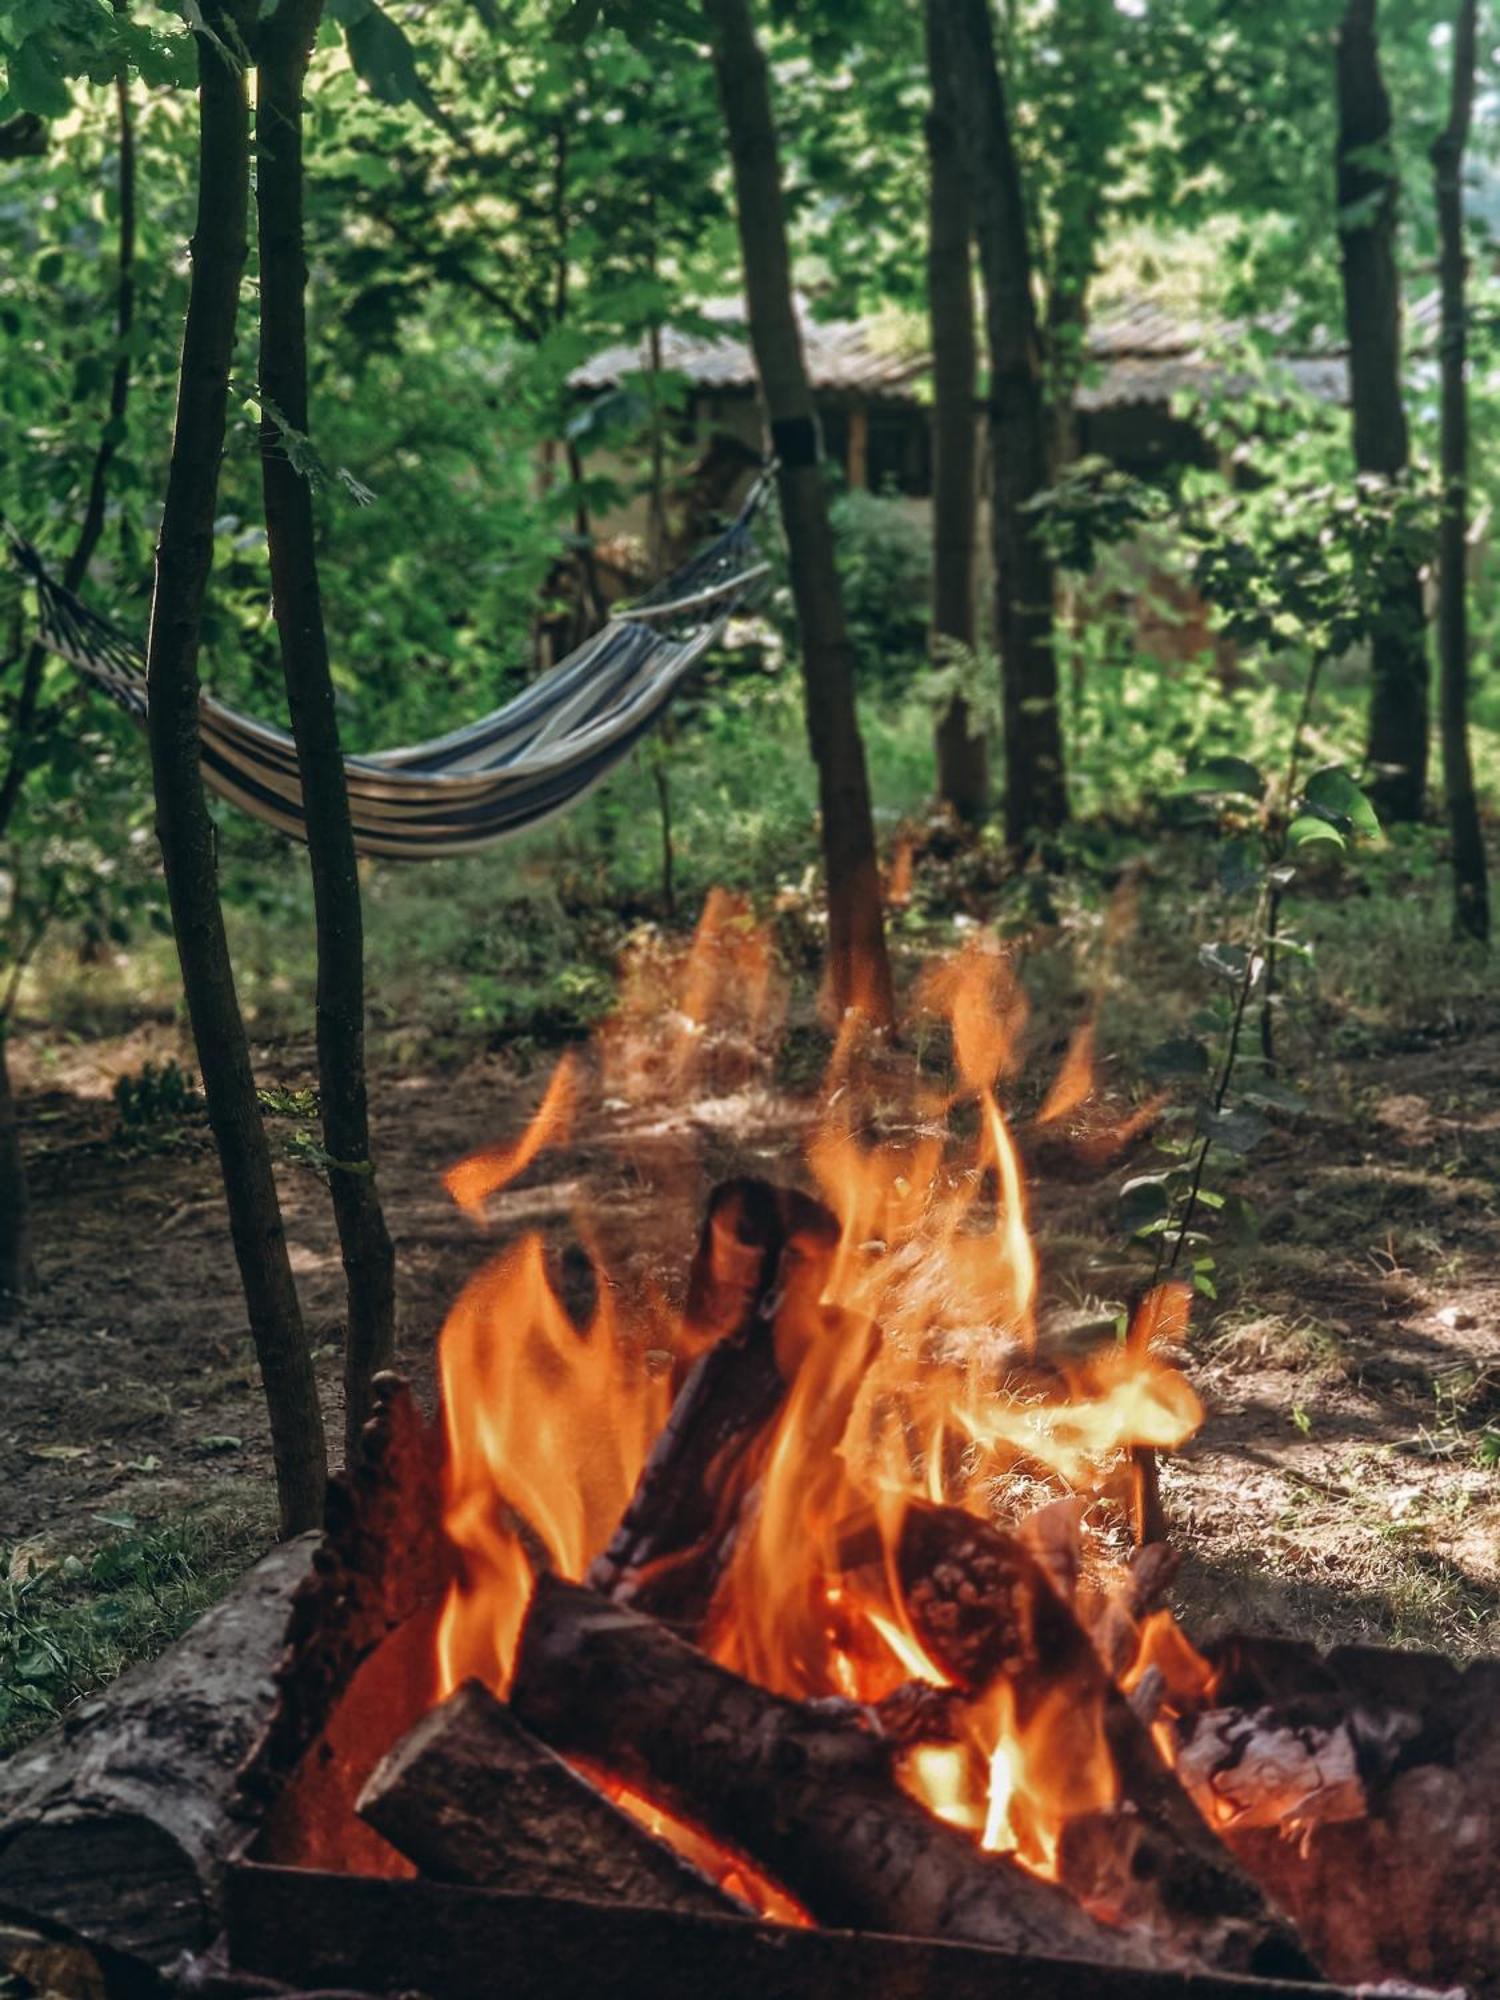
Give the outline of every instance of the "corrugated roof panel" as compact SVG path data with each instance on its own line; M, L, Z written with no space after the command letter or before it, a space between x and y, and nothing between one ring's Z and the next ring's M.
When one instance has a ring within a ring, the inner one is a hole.
M1098 313L1087 331L1088 354L1097 366L1077 396L1080 409L1095 410L1128 403L1163 403L1181 392L1222 387L1228 370L1213 350L1231 345L1243 329L1177 316L1150 300L1115 305ZM888 324L876 320L818 322L799 298L798 311L811 385L822 394L853 391L909 399L913 388L930 370L927 351L890 339ZM725 333L710 336L663 329L662 364L705 391L753 391L756 374L742 307L732 301L715 301L703 310L706 317L725 321ZM571 373L570 386L582 392L602 392L650 366L646 343L613 345ZM1331 345L1313 356L1293 356L1282 363L1314 396L1342 401L1348 392L1341 347ZM1408 339L1415 350L1431 339L1435 301L1424 297L1408 313Z

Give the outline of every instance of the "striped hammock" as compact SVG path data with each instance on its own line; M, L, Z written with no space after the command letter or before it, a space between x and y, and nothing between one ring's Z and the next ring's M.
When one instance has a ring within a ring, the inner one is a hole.
M730 528L503 707L459 730L409 747L344 760L356 848L361 854L397 859L425 859L469 853L522 832L568 810L611 773L660 720L674 693L734 616L748 607L770 566L757 560L750 528L770 482L761 477ZM211 789L263 822L292 837L306 839L296 744L287 732L244 715L205 692L200 697L201 768ZM39 639L94 682L139 723L146 721L147 689L143 648L119 627L95 613L51 576L37 550L4 523L15 561L36 585Z

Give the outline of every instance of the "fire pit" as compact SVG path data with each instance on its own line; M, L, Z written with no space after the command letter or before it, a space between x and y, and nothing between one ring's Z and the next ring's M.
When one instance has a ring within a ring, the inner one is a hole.
M388 1377L363 1462L337 1490L323 1544L279 1553L180 1646L0 1775L0 1904L32 1925L36 1952L83 1940L103 1991L140 1992L165 1971L190 1991L253 1992L255 1984L437 1994L843 1995L862 1983L883 1994L1213 1995L1390 1980L1500 1994L1500 1666L1242 1639L1200 1654L1162 1604L1175 1562L1147 1530L1150 1454L1182 1443L1202 1413L1176 1362L1189 1294L1170 1279L1147 1290L1125 1330L1064 1342L1041 1335L1020 1154L995 1093L1014 1050L1019 1000L1001 961L973 952L929 983L949 1022L956 1088L843 1043L806 1153L815 1195L749 1178L720 1185L702 1221L682 1312L622 1318L608 1274L596 1272L591 1323L580 1333L533 1238L474 1279L444 1330L440 1428ZM720 907L690 960L687 998L656 1064L679 1089L687 1066L753 1048L770 991L764 947ZM474 1209L531 1159L581 1098L581 1076L565 1068L524 1142L456 1169L453 1192ZM1083 1034L1032 1130L1059 1146L1088 1093ZM631 1055L617 1027L600 1072ZM730 1024L706 1032L715 990Z

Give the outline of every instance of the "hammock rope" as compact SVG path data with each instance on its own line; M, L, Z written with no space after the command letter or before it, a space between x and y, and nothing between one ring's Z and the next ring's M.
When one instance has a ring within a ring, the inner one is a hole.
M419 744L344 760L356 848L370 857L421 859L467 854L527 830L570 809L614 771L661 719L673 696L733 618L755 602L770 566L757 558L751 529L770 486L770 470L760 475L730 527L630 606L615 609L605 627L501 708L463 727ZM243 714L204 691L199 701L203 777L216 793L293 839L306 839L296 744L286 731ZM52 576L39 552L8 523L2 522L14 560L38 593L38 639L94 683L141 726L148 715L145 658L142 646L118 625L96 613Z

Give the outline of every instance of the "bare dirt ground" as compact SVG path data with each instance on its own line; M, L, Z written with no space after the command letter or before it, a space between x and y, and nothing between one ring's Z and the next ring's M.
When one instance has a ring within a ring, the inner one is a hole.
M1178 1597L1189 1622L1500 1652L1500 1030L1457 1043L1330 1064L1314 1082L1312 1110L1286 1118L1257 1158L1249 1189L1261 1214L1262 1242L1240 1260L1219 1301L1200 1308L1186 1365L1209 1410L1202 1432L1164 1472L1166 1506L1189 1555ZM199 1509L238 1508L269 1538L270 1455L209 1137L197 1118L165 1141L123 1142L110 1093L115 1077L182 1050L172 1029L157 1026L47 1054L22 1039L16 1051L37 1216L40 1283L28 1316L0 1337L0 1541L44 1561L99 1545L122 1518L153 1524ZM704 1098L647 1131L621 1107L607 1111L498 1198L483 1229L453 1208L438 1177L459 1156L517 1135L543 1093L547 1065L523 1074L488 1056L443 1072L378 1072L374 1094L383 1190L397 1245L402 1295L401 1364L430 1396L435 1342L446 1309L470 1274L523 1227L541 1226L563 1244L579 1207L622 1267L677 1291L693 1241L692 1214L711 1180L740 1168L785 1175L795 1166L797 1107L775 1097ZM338 1437L342 1276L321 1181L295 1154L305 1118L271 1121L295 1267L317 1351L331 1438ZM1096 1186L1039 1182L1033 1201L1048 1290L1066 1305L1121 1293L1115 1174ZM263 1084L287 1091L313 1083L310 1049L282 1044L258 1052Z

